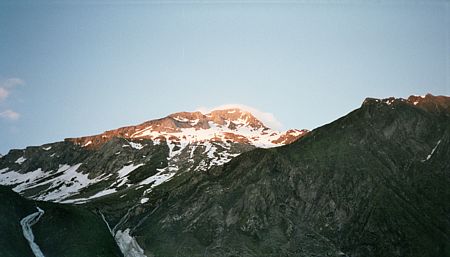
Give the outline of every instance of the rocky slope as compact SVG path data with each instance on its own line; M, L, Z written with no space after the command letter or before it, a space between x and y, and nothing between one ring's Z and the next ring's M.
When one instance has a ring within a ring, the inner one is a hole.
M208 114L183 112L173 114L161 119L149 121L139 125L116 129L98 135L79 138L69 138L64 141L20 150L12 150L5 156L0 159L0 184L13 186L13 190L31 199L69 203L83 203L107 195L120 192L124 193L137 190L148 192L154 187L173 177L177 173L189 171L204 171L214 166L222 165L242 153L258 147L273 147L288 144L306 134L307 130L289 130L285 132L278 132L267 127L250 113L239 109L215 110Z
M146 203L130 207L124 215L113 203L118 201L112 197L106 201L87 204L103 210L109 223L118 225L118 230L127 230L143 251L142 256L362 256L450 256L450 153L450 114L447 108L450 98L428 96L422 97L412 97L408 99L366 99L361 107L342 118L309 133L298 141L284 147L269 149L258 149L243 154L223 166L215 167L202 174L187 173L181 174L151 192Z

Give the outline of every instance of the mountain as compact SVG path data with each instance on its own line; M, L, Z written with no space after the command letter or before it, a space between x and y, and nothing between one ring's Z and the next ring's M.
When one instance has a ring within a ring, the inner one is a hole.
M36 203L46 212L41 219L53 219L47 216L47 208L65 208L71 213L89 213L85 220L92 222L102 219L108 231L101 240L114 238L123 255L128 257L177 256L345 256L357 257L399 256L450 256L450 124L450 97L427 95L384 99L367 98L359 108L339 119L307 133L287 145L265 149L256 146L273 146L282 135L261 134L265 127L249 118L243 123L236 117L229 117L222 123L211 114L174 114L162 119L93 136L21 150L13 150L0 159L0 181L29 198L39 199L53 186L61 188L61 194L71 188L81 189L65 198L49 198L44 200L64 203ZM218 148L213 153L241 148L238 155L225 162L214 162L206 150L209 145ZM39 234L36 226L36 240L46 257L58 256L47 250L41 238L56 231L63 224L56 223L43 234ZM259 131L257 138L241 132L251 143L244 144L225 137L229 131ZM17 225L19 218L30 214L28 209L14 219L9 216L2 219ZM14 202L31 201L15 195L1 197ZM101 196L89 198L94 192L103 192ZM80 187L81 181L89 181L88 186ZM97 256L87 251L81 256ZM170 179L157 177L170 173ZM193 137L189 129L198 134ZM208 166L199 164L208 161Z
M136 126L129 126L105 132L99 135L77 138L70 138L66 140L81 146L91 148L98 148L115 137L133 140L142 140L147 139L156 142L165 141L168 145L175 144L183 146L191 143L214 142L225 144L232 143L239 143L263 148L274 147L290 143L296 140L301 135L308 131L304 130L289 130L283 133L271 129L267 127L259 120L249 112L236 108L231 109L215 110L205 115L200 112L181 112L172 114L164 118L146 122Z
M97 135L78 138L69 138L64 141L20 150L12 150L5 156L0 159L0 184L13 186L13 190L30 199L69 203L83 203L108 194L138 190L147 191L169 179L178 173L190 171L204 171L214 166L221 165L242 153L259 147L263 148L281 146L292 142L306 134L306 130L289 130L282 133L267 127L251 113L238 109L214 110L207 114L196 112L184 112L172 114L164 118L143 123L139 125L120 128Z
M450 165L448 161L450 154L450 114L445 107L450 99L428 95L422 98L396 99L366 99L360 108L333 122L310 132L299 140L287 146L269 149L258 149L244 153L222 166L214 167L204 174L185 173L156 188L148 195L149 201L141 205L130 207L126 212L124 222L119 222L120 212L114 206L115 199L91 204L104 210L108 221L127 231L143 250L142 256L248 256L450 256ZM438 104L443 98L446 104Z

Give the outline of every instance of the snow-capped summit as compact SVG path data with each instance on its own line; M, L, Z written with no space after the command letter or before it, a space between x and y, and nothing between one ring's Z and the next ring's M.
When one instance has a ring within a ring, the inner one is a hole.
M184 172L203 172L231 161L234 157L258 147L275 147L291 143L304 135L308 131L294 129L282 132L269 128L250 112L235 108L215 110L205 114L200 112L181 112L172 114L160 119L148 121L136 126L130 126L108 131L98 135L67 139L63 142L52 143L20 150L11 150L0 162L0 184L12 186L13 190L32 199L70 203L82 203L113 194L126 194L140 189L143 197L155 187Z
M65 139L84 147L95 148L100 146L115 137L137 140L142 139L149 139L158 143L162 141L178 142L184 144L210 141L228 143L241 143L263 148L274 147L290 143L294 141L306 133L308 130L301 130L293 129L283 132L271 129L266 126L251 113L237 108L230 109L215 110L205 114L198 112L180 112L171 114L164 118L148 121L136 126L130 126L108 131L98 135L76 138Z

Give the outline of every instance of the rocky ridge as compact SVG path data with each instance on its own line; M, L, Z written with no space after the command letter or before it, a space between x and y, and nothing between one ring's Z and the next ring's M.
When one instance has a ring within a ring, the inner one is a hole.
M215 110L207 114L196 112L183 112L172 114L164 118L146 122L136 126L131 126L108 131L98 135L78 138L69 138L64 141L18 150L12 150L0 160L0 184L12 186L15 191L31 199L70 203L81 203L119 192L123 194L132 190L141 189L148 193L154 187L170 179L179 172L198 171L202 172L214 166L223 165L240 154L258 147L268 148L288 144L306 134L307 130L289 130L285 132L278 132L267 127L250 113L239 109Z
M427 94L423 96L412 95L406 99L402 98L398 98L392 97L382 99L372 98L366 98L362 105L384 104L394 106L404 104L412 105L425 111L426 111L438 114L446 115L446 116L450 115L450 103L447 96L435 96L431 94Z
M246 144L264 148L273 147L291 143L307 132L307 130L292 129L285 132L281 132L268 128L259 120L249 112L236 108L231 109L215 110L206 114L199 112L181 112L172 114L164 118L148 121L136 126L130 126L108 131L98 135L76 138L69 138L65 140L87 148L98 148L111 139L116 137L137 140L149 139L158 142L164 141L174 144L199 143L203 142L238 143Z

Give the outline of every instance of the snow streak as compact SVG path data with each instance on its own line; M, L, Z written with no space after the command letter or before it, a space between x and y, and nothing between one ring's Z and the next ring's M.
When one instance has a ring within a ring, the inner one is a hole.
M38 207L37 208L38 211L27 216L20 221L21 227L22 225L23 234L25 238L28 242L33 253L36 257L45 257L40 248L34 241L34 236L31 227L32 226L37 223L44 213L44 211Z

